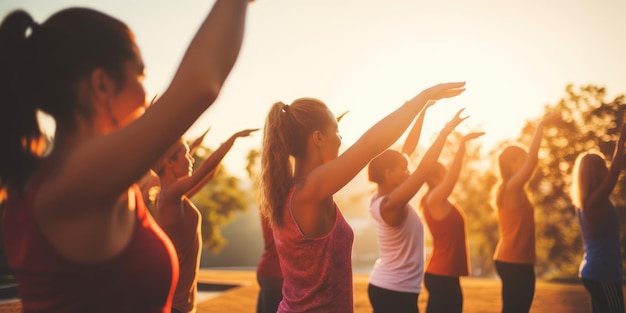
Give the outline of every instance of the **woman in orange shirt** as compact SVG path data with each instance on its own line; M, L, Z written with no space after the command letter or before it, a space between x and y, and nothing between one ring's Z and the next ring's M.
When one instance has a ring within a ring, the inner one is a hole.
M458 206L448 199L458 179L466 150L465 143L484 134L484 132L473 132L462 137L456 154L448 170L440 163L437 163L430 173L426 181L429 189L422 199L421 204L426 222L433 238L433 250L428 260L424 278L424 282L429 294L426 312L430 313L443 312L447 313L462 312L463 298L459 277L469 275L469 260L468 245L465 226L466 220L464 213Z
M523 148L516 145L507 146L499 155L499 162L500 182L496 187L493 199L498 213L498 220L501 237L497 245L494 257L496 270L502 281L502 312L529 312L534 295L535 285L534 265L536 261L535 252L535 238L534 215L533 207L526 193L526 186L534 171L538 161L538 153L545 124L555 118L557 114L551 113L546 115L536 128L531 144L527 153Z

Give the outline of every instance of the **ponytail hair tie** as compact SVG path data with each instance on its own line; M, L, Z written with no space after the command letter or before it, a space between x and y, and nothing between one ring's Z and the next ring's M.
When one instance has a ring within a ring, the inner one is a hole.
M288 113L289 109L289 105L287 104L283 104L282 111L286 113Z

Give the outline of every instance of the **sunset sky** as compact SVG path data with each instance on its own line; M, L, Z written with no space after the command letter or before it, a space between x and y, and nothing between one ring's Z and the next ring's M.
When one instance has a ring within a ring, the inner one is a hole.
M188 132L189 139L212 127L204 143L213 148L240 129L262 127L266 113L272 103L279 100L289 102L299 97L316 97L326 102L336 114L351 111L339 125L344 149L354 142L369 126L423 89L440 82L467 81L467 90L461 97L440 101L427 115L421 145L427 144L431 134L441 128L458 109L464 107L469 118L457 129L464 131L469 128L487 131L479 140L488 147L498 140L516 137L525 121L540 115L545 104L558 102L567 84L596 84L607 88L609 97L626 93L626 27L622 19L626 11L626 1L605 0L543 1L536 0L486 1L441 0L433 1L407 0L257 0L250 5L245 38L240 56L217 101ZM152 0L1 0L0 7L2 17L16 8L24 8L40 22L59 9L77 5L99 9L126 22L134 32L147 67L145 86L149 99L166 88L191 38L214 2L205 0L168 1ZM225 160L228 170L236 174L243 173L243 157L248 150L260 146L261 132L252 137L239 139Z

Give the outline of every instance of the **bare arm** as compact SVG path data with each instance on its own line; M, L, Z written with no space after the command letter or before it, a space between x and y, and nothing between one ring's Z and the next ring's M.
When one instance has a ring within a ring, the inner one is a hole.
M418 116L406 139L402 148L402 153L410 157L414 152L416 148L419 141L424 120L425 117L426 109L436 103L436 101L430 100L426 104Z
M129 125L111 133L93 137L77 146L68 157L59 175L50 182L50 187L38 197L38 204L47 207L72 209L77 207L84 211L86 202L95 208L110 209L121 194L144 174L149 168L195 121L201 113L213 103L237 57L242 41L248 0L217 0L192 41L167 91L148 109L144 115ZM99 182L94 184L94 178Z
M345 152L335 159L314 169L308 176L298 196L304 202L318 204L326 200L344 186L365 167L370 160L392 144L398 139L429 100L437 100L457 96L463 92L465 83L447 83L437 85L425 90L378 122L367 131L349 148Z
M209 180L213 177L214 172L227 153L229 152L237 138L250 136L251 133L259 129L245 129L234 134L229 138L217 149L196 169L194 171L191 176L179 180L172 184L169 189L172 195L179 198L183 196L191 197L194 194Z
M467 117L461 118L460 115L463 110L461 108L457 113L445 126L441 131L435 141L424 155L417 168L409 177L390 193L381 205L381 215L385 222L392 226L398 226L404 221L407 215L407 204L415 195L419 190L425 181L425 177L437 161L449 134Z
M260 129L246 129L234 134L205 160L202 165L203 167L206 163L210 171L206 172L206 169L202 169L205 174L201 180L197 182L194 186L185 193L186 197L191 197L198 191L211 179L212 179L219 165L225 156L232 147L236 139L242 137L246 137L250 136L254 132Z
M546 124L560 116L559 112L547 113L537 126L530 145L525 159L519 170L514 174L506 185L506 190L521 190L525 184L527 184L535 169L538 161L538 153L543 137L543 129Z
M450 205L446 205L446 201L451 194L458 180L463 163L466 150L466 141L482 136L485 132L474 132L466 135L462 138L454 158L442 182L438 185L428 194L426 199L427 207L431 216L438 220L445 218L451 211L452 207Z
M609 207L602 202L607 200L613 191L623 167L624 151L624 144L626 140L626 124L623 124L621 130L620 135L616 143L610 167L609 168L607 174L600 184L590 193L588 198L584 200L582 209L589 218L594 219L599 218L607 214Z

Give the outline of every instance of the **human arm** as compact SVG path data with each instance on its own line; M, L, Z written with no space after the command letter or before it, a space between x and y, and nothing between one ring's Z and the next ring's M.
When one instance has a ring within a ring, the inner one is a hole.
M561 116L559 112L552 112L546 114L538 124L533 135L533 137L524 160L518 171L514 174L506 184L506 189L511 191L520 190L527 184L535 169L538 161L538 153L543 137L543 131L546 124Z
M359 139L342 154L333 160L317 167L309 173L297 196L304 202L318 204L327 199L344 186L365 167L370 160L392 144L404 133L417 114L419 113L429 100L437 100L457 96L463 92L465 83L448 83L436 85L423 91L379 121L362 135Z
M604 201L609 198L614 189L620 174L623 168L624 150L624 144L626 140L626 124L622 124L621 131L619 137L616 143L611 163L607 173L601 182L589 195L582 204L582 209L589 218L594 219L600 218L608 212L609 206L605 205Z
M459 143L459 147L449 168L441 183L440 183L430 191L425 200L427 205L425 207L429 210L429 214L436 220L442 220L451 212L452 206L446 204L448 198L451 194L458 180L463 163L466 150L466 142L484 135L484 132L473 132L464 136Z
M436 163L448 136L466 117L459 117L463 110L462 108L442 129L434 142L424 155L415 171L403 182L391 192L381 204L381 215L385 222L392 226L398 226L404 221L407 215L407 204L415 195L419 190L425 181L426 176Z
M216 169L227 153L229 152L237 138L249 136L259 129L246 129L233 134L217 149L193 171L192 175L181 179L172 184L170 188L173 194L179 197L184 195L185 196L190 197L198 191L214 176Z
M426 110L428 108L437 102L433 100L429 100L419 114L404 143L402 149L402 153L410 157L414 152L418 144L423 124L425 116Z
M128 125L119 129L93 137L76 145L58 171L63 174L51 178L49 185L38 197L37 204L43 207L52 207L52 210L41 209L47 212L56 212L56 208L85 212L85 203L89 203L92 208L109 210L127 188L141 177L149 168L193 123L204 110L209 107L217 95L237 56L242 40L247 1L239 0L218 0L194 37L168 90L151 106L147 109L144 115ZM94 178L98 180L97 184L92 183Z

